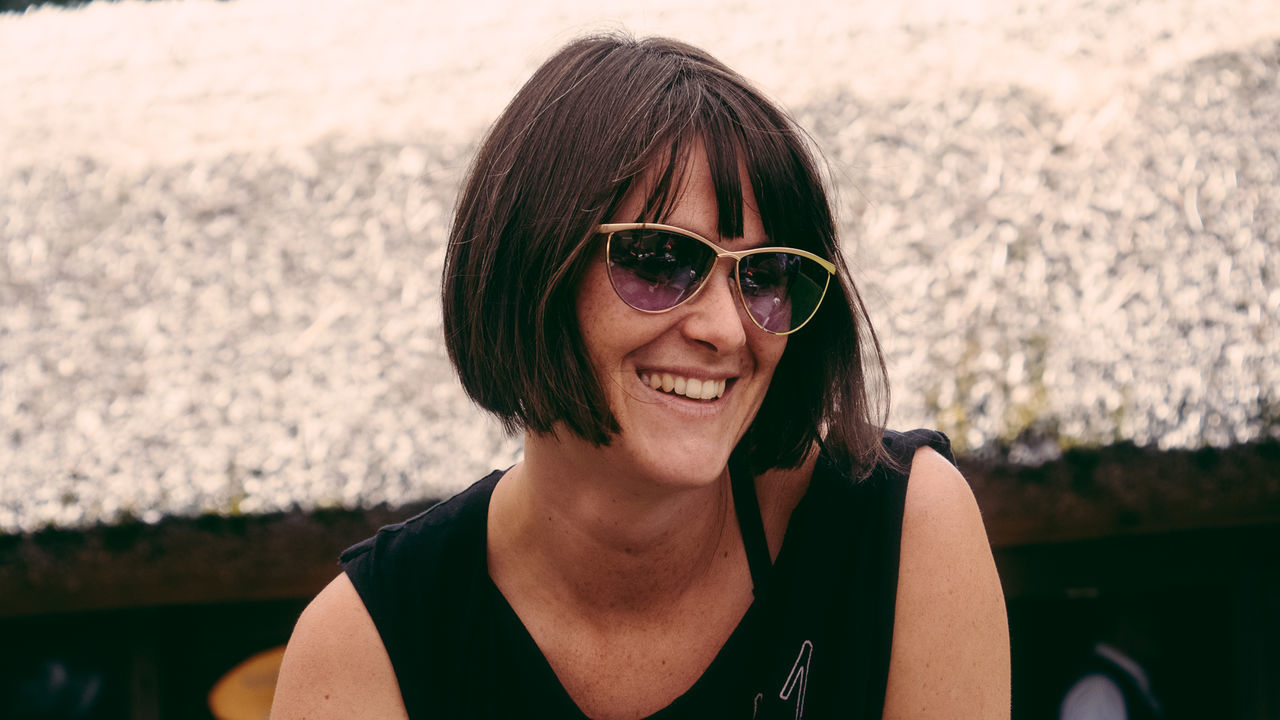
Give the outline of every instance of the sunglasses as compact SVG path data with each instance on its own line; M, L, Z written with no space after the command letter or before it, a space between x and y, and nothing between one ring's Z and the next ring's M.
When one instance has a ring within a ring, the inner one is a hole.
M616 293L627 305L642 312L657 313L668 311L695 297L704 285L719 258L728 257L735 261L734 276L743 305L753 322L761 329L772 334L787 335L800 329L813 317L822 301L836 267L830 262L807 251L783 247L760 247L738 252L725 250L698 234L672 226L650 223L615 223L599 225L597 232L607 236L606 254L609 279Z

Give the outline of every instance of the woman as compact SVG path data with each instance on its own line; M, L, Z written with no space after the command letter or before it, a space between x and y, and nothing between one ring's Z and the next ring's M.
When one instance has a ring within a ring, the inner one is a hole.
M388 528L344 553L345 570L302 614L280 671L274 718L532 717L981 718L1009 716L1008 636L1000 587L975 502L937 433L883 434L871 403L867 366L883 380L883 362L839 249L826 193L799 129L743 79L698 49L670 40L597 37L572 42L539 69L492 127L469 172L449 241L443 288L446 342L467 393L525 439L525 459L414 519Z

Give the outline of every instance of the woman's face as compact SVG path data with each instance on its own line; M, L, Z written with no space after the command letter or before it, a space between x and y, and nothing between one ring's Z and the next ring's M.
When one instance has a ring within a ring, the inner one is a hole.
M701 484L717 479L727 466L728 457L758 412L786 343L786 338L761 331L746 314L734 284L732 260L720 259L697 297L666 313L648 314L632 309L617 296L608 280L602 240L577 294L577 313L583 339L621 433L602 452L613 454L610 464L653 477L658 483L678 485ZM743 172L744 238L724 241L718 236L716 195L702 147L691 151L682 191L671 213L658 221L691 230L733 251L767 244L758 210L749 205L753 195ZM641 182L625 197L614 222L632 222L642 211L646 183ZM723 394L707 399L691 399L690 385L706 387L724 387Z

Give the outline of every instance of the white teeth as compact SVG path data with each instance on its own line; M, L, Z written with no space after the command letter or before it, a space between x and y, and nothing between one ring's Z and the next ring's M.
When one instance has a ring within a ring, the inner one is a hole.
M727 379L715 380L704 380L674 376L669 373L640 374L641 381L653 389L685 396L692 399L707 400L719 398L725 392L727 385Z

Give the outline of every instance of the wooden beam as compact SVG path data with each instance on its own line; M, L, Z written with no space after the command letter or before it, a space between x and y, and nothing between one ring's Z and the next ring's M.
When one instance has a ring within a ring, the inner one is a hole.
M138 522L79 530L51 530L20 536L0 536L0 616L90 611L118 608L199 603L238 602L309 597L317 592L339 572L337 557L345 547L376 532L379 527L423 510L429 502L392 510L384 507L366 511L342 510L233 517L169 518L153 525Z
M1280 524L1280 442L1270 441L1221 449L1209 448L1192 451L1164 451L1121 444L1098 449L1071 449L1056 461L1035 467L1021 467L979 458L963 458L959 465L974 489L992 544L998 548L1138 534L1156 534L1208 528Z
M0 536L0 617L152 606L306 598L317 593L339 570L336 561L341 550L386 525L427 508L428 502L394 509L339 510L233 517L168 518L154 525L137 522L75 530L49 530L21 536ZM960 464L973 487L994 545L1005 557L1021 557L1003 550L1103 538L1162 535L1217 528L1280 527L1280 443L1271 442L1216 449L1164 452L1121 445L1101 449L1071 451L1052 463L1029 469L971 457ZM1159 543L1148 545L1140 552L1161 553Z

